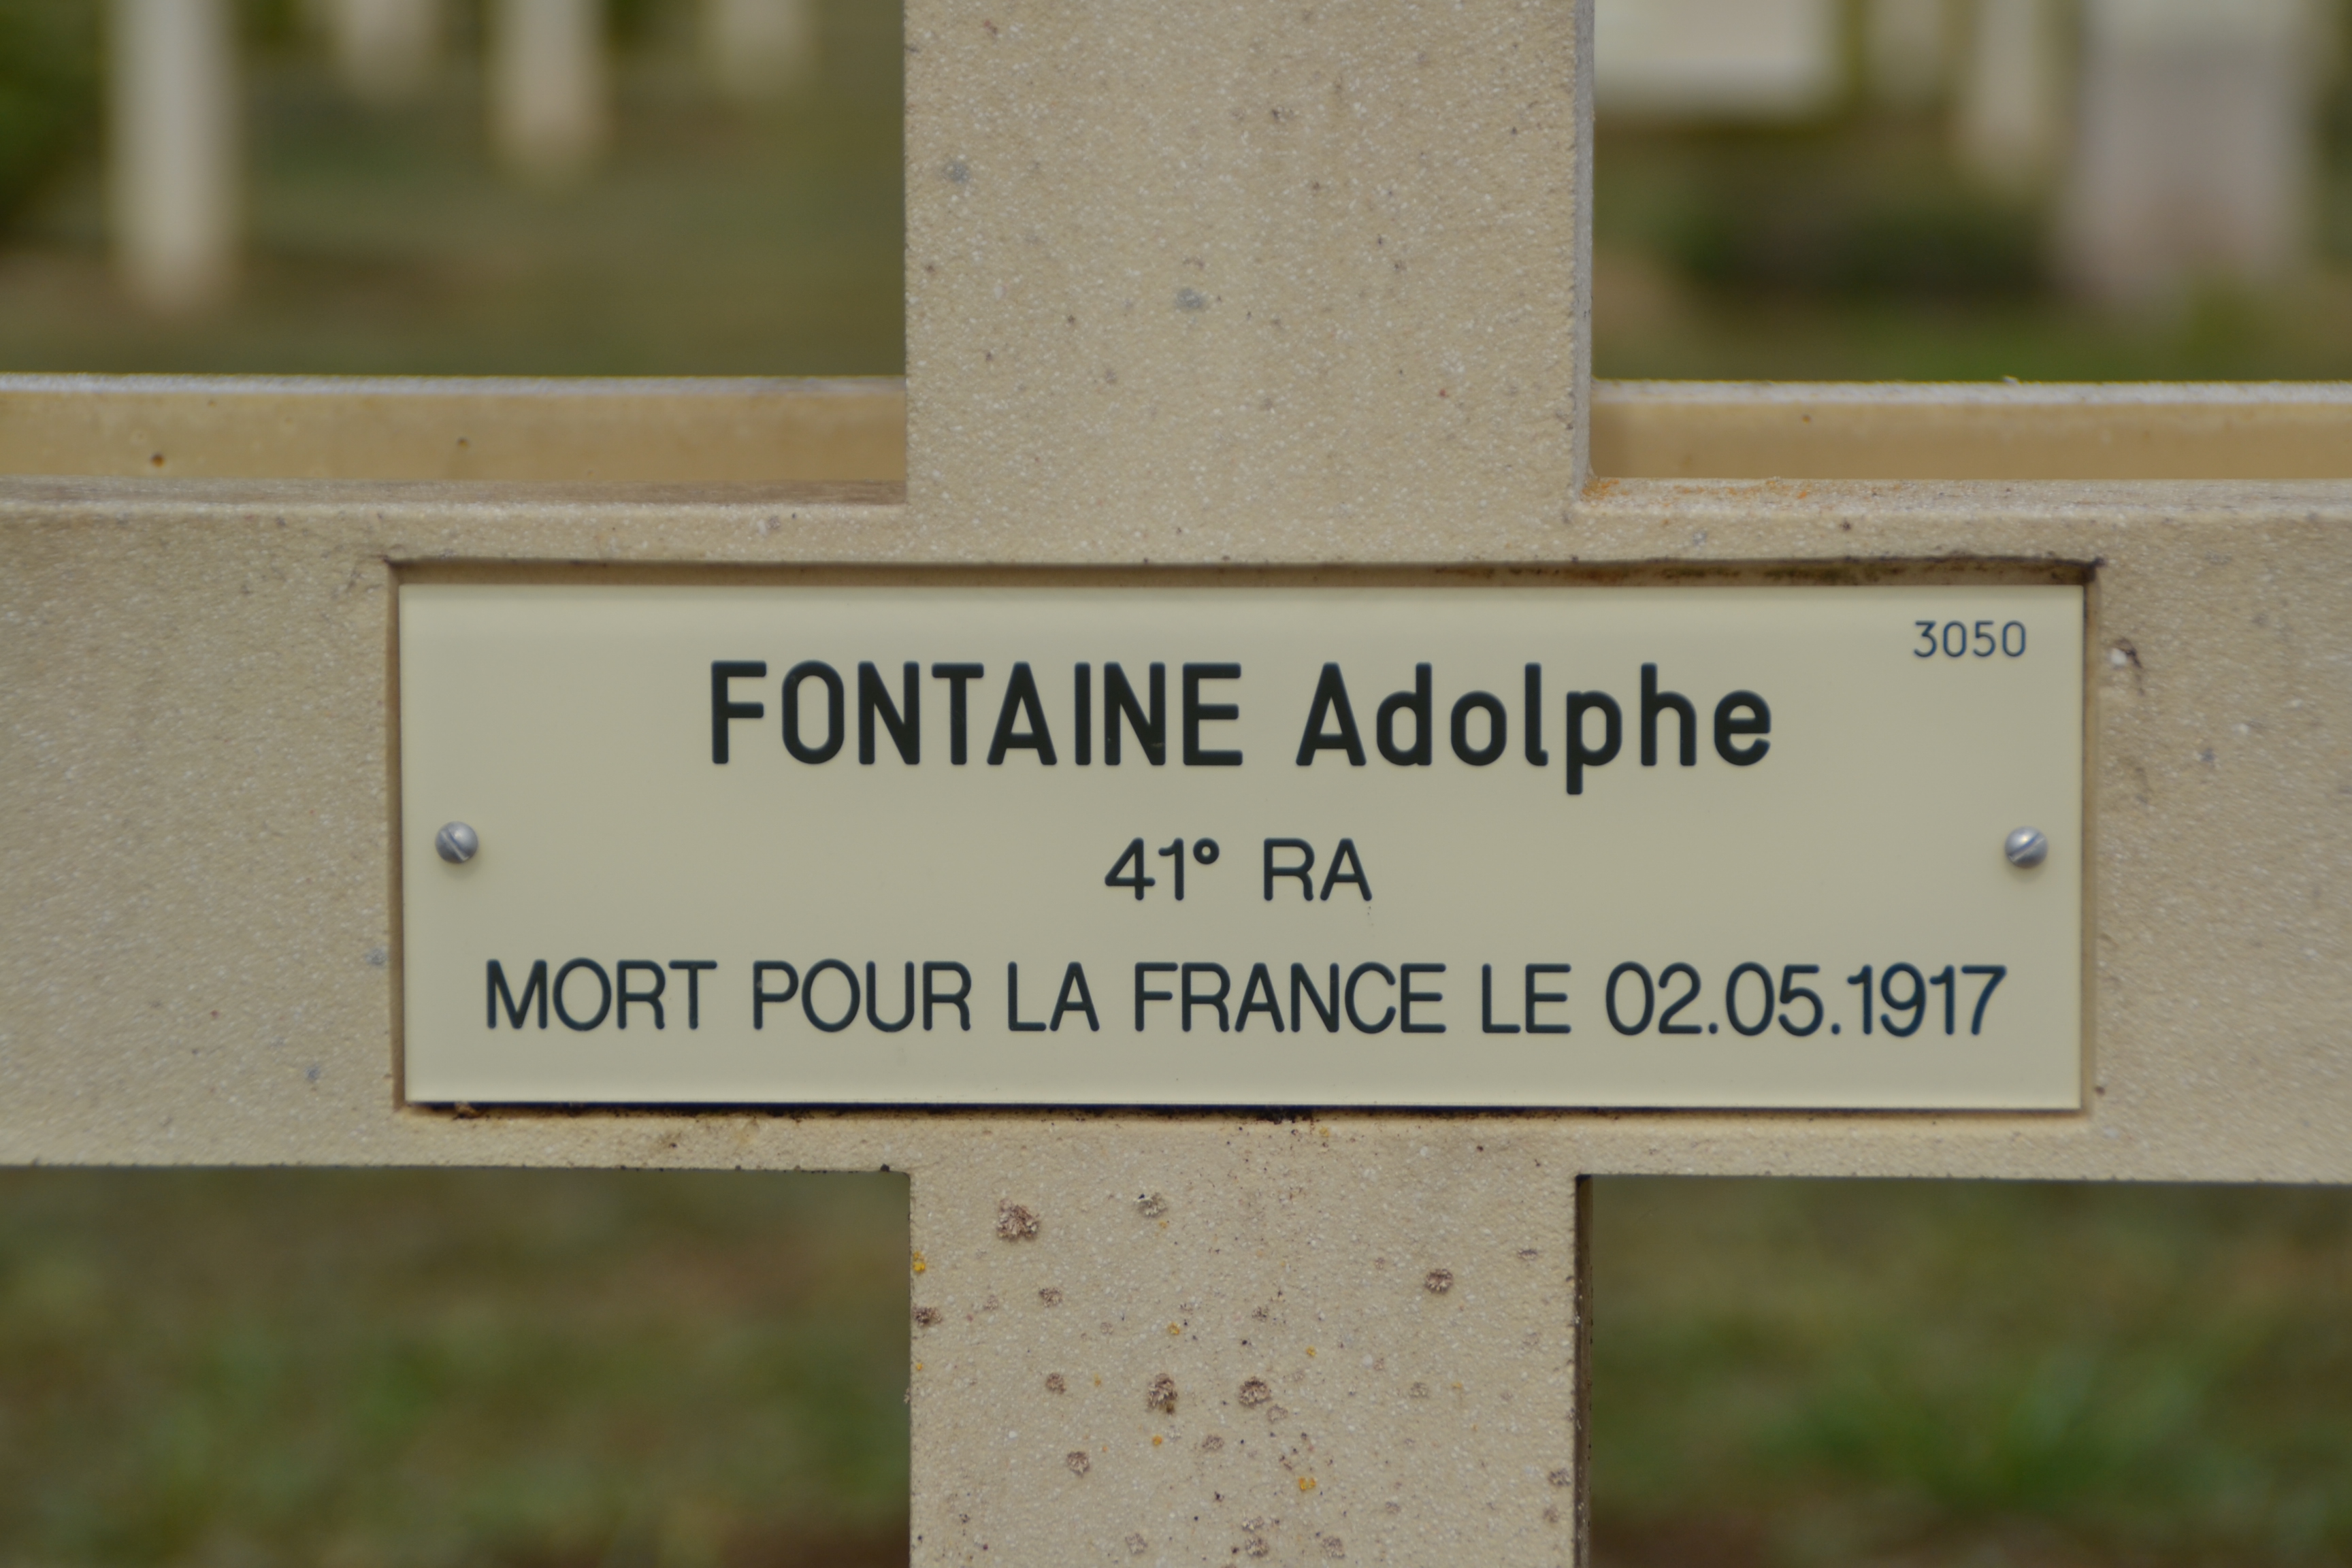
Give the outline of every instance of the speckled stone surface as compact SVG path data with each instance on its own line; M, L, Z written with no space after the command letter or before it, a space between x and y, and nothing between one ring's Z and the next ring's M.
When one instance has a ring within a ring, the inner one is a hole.
M393 601L403 576L560 572L617 574L1136 571L1137 553L1074 528L997 540L920 525L887 489L719 490L15 480L0 495L0 1157L23 1162L582 1164L897 1169L913 1175L914 1308L940 1314L913 1332L917 1562L1230 1562L1264 1542L1271 1561L1441 1562L1555 1563L1575 1552L1575 1371L1574 1174L1629 1172L2306 1181L2352 1180L2352 500L2335 487L1598 485L1558 515L1333 535L1318 521L1168 538L1171 556L1472 578L1561 572L1741 577L2090 572L2091 1089L2079 1116L1349 1115L1276 1122L1218 1113L429 1113L397 1104ZM1000 1202L1039 1216L1034 1238L997 1239ZM1179 1390L1172 1416L1145 1403L1163 1373ZM1251 1376L1281 1392L1262 1408L1239 1403ZM1440 1298L1413 1281L1442 1267L1456 1282Z
M909 486L925 521L1000 538L1047 527L1133 546L1147 532L1183 538L1279 516L1357 531L1414 516L1464 520L1558 506L1580 472L1588 438L1577 368L1590 310L1580 280L1591 142L1578 122L1579 82L1590 79L1590 8L1551 0L1365 0L1276 5L1210 0L1079 8L1026 0L911 0L907 12Z
M1209 1137L1106 1117L1083 1127L971 1122L950 1179L915 1180L915 1563L1019 1562L1565 1563L1576 1554L1580 1307L1575 1185L1550 1140L1479 1123L1228 1121Z
M785 491L7 480L0 490L0 1157L25 1160L762 1164L871 1169L984 1124L1088 1128L1093 1115L489 1116L457 1121L395 1105L392 601L401 574L580 563L599 575L682 563L719 571L1019 565L1132 570L1130 548L1049 529L996 549L914 522L887 489ZM1917 567L1943 576L2035 563L2091 569L2091 1089L2082 1116L1573 1115L1509 1120L1578 1170L2317 1181L2352 1178L2352 497L2329 485L2017 486L1685 484L1596 484L1565 525L1550 516L1333 539L1313 521L1187 536L1202 556L1523 578L1546 563L1749 576L1774 561L1836 575ZM1152 1118L1154 1138L1218 1140L1229 1118Z

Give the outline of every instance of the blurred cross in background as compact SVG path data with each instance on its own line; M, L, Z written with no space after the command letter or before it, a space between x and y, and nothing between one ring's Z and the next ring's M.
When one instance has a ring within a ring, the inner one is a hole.
M2195 283L2267 284L2286 277L2308 258L2319 96L2329 39L2314 0L1597 0L1597 100L1604 123L1795 126L1831 120L1859 100L1906 113L1939 109L1948 116L1952 157L1981 187L2037 204L2051 218L2063 279L2082 294L2105 304L2162 301Z
M2326 53L2319 16L2306 0L2088 0L2083 10L2075 147L2060 213L2066 271L2078 288L2117 301L2161 299L2202 274L2259 283L2283 279L2307 258L2320 62Z
M898 368L898 3L879 0L0 0L0 368L854 373ZM2352 0L1598 0L1597 368L1604 375L2116 379L2352 374L2352 117L2336 38ZM108 256L104 295L84 279Z
M609 133L606 66L598 0L495 0L491 24L490 106L494 142L507 165L524 177L554 183L581 177L603 152Z
M1977 0L1968 30L1960 79L1955 93L1955 148L1963 164L1974 177L1996 188L2031 195L2044 187L2060 150L2065 110L2058 59L2058 19L2049 0Z
M759 102L773 100L794 85L811 67L815 48L814 20L803 0L704 0L704 51L709 74L721 89L738 101Z
M227 0L113 0L109 58L112 171L110 212L123 286L138 302L163 312L199 310L221 303L234 283L241 216L240 144L236 52Z
M365 101L390 104L412 100L424 90L440 59L446 20L440 0L312 0L323 15L322 25L331 38L340 76L350 90Z
M122 284L134 302L161 313L185 313L220 307L236 282L242 229L243 158L236 0L112 0L106 20L112 238ZM484 78L488 140L504 167L523 182L559 186L588 177L608 149L613 133L610 7L604 0L486 0ZM445 61L451 18L443 0L305 0L308 22L328 43L340 80L367 104L390 107L418 100ZM817 45L811 0L700 0L701 56L715 90L741 104L772 102L806 76Z

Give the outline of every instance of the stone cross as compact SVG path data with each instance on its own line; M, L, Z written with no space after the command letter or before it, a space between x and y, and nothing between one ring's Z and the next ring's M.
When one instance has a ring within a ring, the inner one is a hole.
M233 288L237 267L242 200L234 19L224 0L114 0L108 16L109 199L117 268L128 293L143 308L163 314L183 314L217 305Z
M1573 1563L1584 1556L1587 1176L1626 1173L2305 1182L2352 1179L2352 492L2343 481L2058 482L1592 479L1588 470L1591 9L1553 0L1305 0L1285 8L1192 0L1093 11L1009 0L912 0L907 16L908 479L898 484L675 484L21 478L0 480L0 1158L24 1163L431 1164L803 1169L908 1173L915 1563ZM2046 576L2087 583L2084 1092L2079 1111L2028 1114L958 1110L450 1110L403 1101L394 603L412 584L477 580L956 581L1085 570L1097 584L1147 582L1169 568L1298 574L1344 567L1406 584L1571 568L1596 580Z
M610 66L606 57L602 8L591 0L499 0L490 9L488 62L490 139L508 168L528 179L558 184L580 178L604 151L611 134Z

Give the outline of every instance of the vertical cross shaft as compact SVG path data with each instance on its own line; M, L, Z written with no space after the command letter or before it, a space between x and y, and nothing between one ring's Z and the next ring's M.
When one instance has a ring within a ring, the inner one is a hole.
M1265 519L1323 528L1339 561L1368 529L1560 519L1583 473L1586 393L1590 5L1539 0L1348 0L1263 5L1221 0L1074 8L1019 0L912 0L907 12L909 497L918 522L979 541L1055 531L1132 542L1136 560L1249 560Z
M1563 522L1583 473L1588 393L1590 5L1532 0L1046 6L1031 0L911 0L907 21L908 484L913 521L984 557L993 542L1074 541L1097 561L1251 561L1265 519L1321 531L1339 562L1366 535L1468 522ZM1582 1558L1580 1194L1567 1141L1539 1119L1358 1117L1329 1123L1126 1116L971 1119L914 1175L913 1525L917 1564L1326 1561L1560 1564Z
M913 1563L1462 1563L1548 1568L1582 1561L1583 1215L1566 1141L1535 1119L1166 1120L1116 1116L991 1121L967 1127L914 1176Z

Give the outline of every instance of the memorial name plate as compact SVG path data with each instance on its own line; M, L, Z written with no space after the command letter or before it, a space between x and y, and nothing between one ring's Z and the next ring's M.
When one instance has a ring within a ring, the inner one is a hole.
M399 605L404 1094L416 1103L950 1103L2069 1110L2082 1100L2083 590L2063 586L886 588L408 585Z

